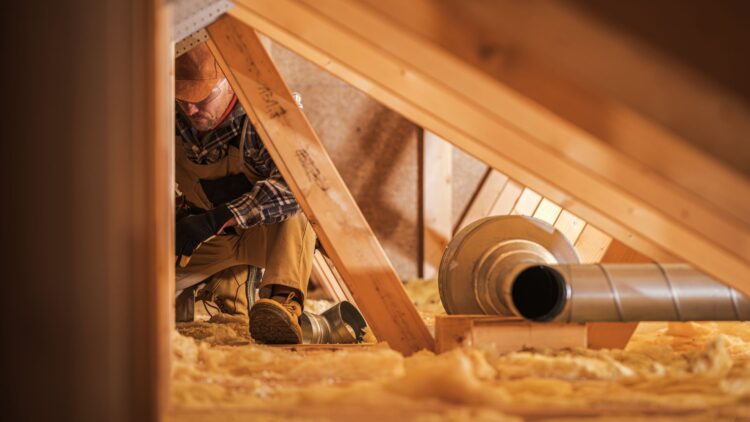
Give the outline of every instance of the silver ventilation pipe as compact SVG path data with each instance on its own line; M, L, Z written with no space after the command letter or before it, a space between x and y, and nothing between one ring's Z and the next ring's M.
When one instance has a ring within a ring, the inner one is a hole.
M441 261L438 280L442 303L449 314L477 314L515 316L538 321L582 322L604 321L631 321L750 320L750 300L739 292L683 264L603 264L581 265L574 248L558 230L543 221L524 216L502 216L482 219L461 230L448 245Z
M506 300L512 301L514 311L526 319L541 321L576 322L615 321L649 321L750 320L750 300L736 290L710 278L685 264L653 264L538 265L524 265L517 268L509 276L511 283Z

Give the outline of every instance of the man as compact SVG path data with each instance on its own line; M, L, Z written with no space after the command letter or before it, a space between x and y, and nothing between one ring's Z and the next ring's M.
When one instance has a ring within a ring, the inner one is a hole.
M187 201L200 209L177 221L176 227L177 289L182 290L206 281L202 290L203 298L211 298L223 312L243 313L237 303L246 303L244 284L248 277L248 266L265 268L259 290L260 299L248 310L251 336L261 343L300 343L302 339L298 318L302 310L312 263L315 241L314 233L232 90L206 45L202 43L177 59L175 69L175 94L177 102L176 180L179 189Z

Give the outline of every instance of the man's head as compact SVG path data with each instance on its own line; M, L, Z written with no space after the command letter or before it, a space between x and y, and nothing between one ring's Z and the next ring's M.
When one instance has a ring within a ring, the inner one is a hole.
M175 96L179 107L188 118L195 129L202 131L213 129L218 123L218 119L224 114L233 97L233 92L206 44L200 44L176 59L175 66Z

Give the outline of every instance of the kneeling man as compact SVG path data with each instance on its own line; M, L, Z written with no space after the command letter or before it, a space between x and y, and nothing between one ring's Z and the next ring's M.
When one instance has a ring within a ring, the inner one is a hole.
M178 291L203 283L202 292L208 292L215 303L225 312L249 314L250 334L257 341L267 343L301 343L302 339L298 318L301 313L309 279L315 243L315 234L274 163L207 46L202 44L176 59L175 72L175 93L177 104L176 180L179 189L195 211L178 221L176 227L176 253L178 260L176 283ZM253 267L264 268L258 299L247 312L237 305L247 302L244 285Z

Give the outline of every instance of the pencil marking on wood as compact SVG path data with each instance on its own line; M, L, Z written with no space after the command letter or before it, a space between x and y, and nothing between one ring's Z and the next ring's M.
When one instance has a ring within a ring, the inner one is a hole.
M304 169L310 181L318 186L323 191L327 191L330 187L327 181L318 168L312 158L306 150L302 149L298 149L295 153L297 157Z

